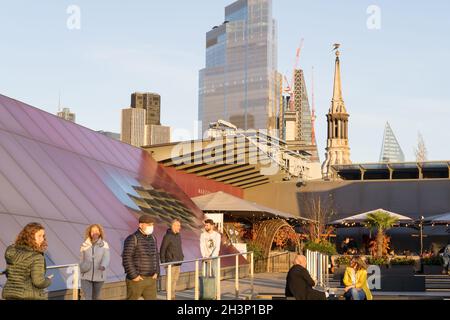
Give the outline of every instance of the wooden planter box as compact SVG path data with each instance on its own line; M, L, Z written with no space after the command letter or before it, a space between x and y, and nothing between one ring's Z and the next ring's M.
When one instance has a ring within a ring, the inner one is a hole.
M428 275L441 275L443 268L441 265L423 265L422 270L423 270L423 274Z
M333 275L333 280L338 280L342 282L343 277L347 266L340 266L336 268L335 269Z
M382 270L382 274L391 275L414 275L415 273L414 265L392 265L388 267L383 269Z
M425 292L425 277L419 277L414 275L414 266L396 265L390 267L384 266L379 267L381 271L380 280L381 284L381 288L370 288L374 291L389 292Z

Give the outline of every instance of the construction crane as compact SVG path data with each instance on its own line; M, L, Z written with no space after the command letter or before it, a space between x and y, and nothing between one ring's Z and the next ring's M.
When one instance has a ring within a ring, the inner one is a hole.
M293 81L289 82L286 76L284 76L285 81L287 85L285 89L285 92L289 94L290 98L290 111L295 111L295 103L294 105L295 97L295 87L294 89L295 81L295 73L298 68L302 50L304 45L304 40L302 37L299 47L297 48L295 61L293 71L292 78L292 80Z

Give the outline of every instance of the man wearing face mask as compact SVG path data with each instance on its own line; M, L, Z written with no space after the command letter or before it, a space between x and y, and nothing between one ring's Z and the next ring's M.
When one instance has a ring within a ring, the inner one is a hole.
M156 237L153 237L154 221L149 215L142 215L139 220L139 229L133 234L127 237L124 244L124 248L122 256L124 269L126 274L127 296L127 300L139 300L142 296L144 300L157 300L157 279L160 272L160 262Z

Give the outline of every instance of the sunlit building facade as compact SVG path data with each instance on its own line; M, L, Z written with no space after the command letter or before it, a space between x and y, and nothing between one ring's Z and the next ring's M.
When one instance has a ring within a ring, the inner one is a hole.
M276 22L272 17L272 0L239 0L225 8L225 21L221 26L216 26L206 34L206 67L199 72L199 120L201 124L201 136L208 130L209 124L221 120L229 121L241 129L277 129L277 114L280 108L282 89L282 77L277 71L277 29Z

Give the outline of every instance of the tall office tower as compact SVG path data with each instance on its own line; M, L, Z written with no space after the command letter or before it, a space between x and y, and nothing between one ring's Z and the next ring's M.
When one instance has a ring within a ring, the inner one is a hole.
M333 95L332 104L328 114L327 113L328 135L326 151L326 159L322 166L323 177L327 179L331 177L331 166L342 164L351 164L350 155L350 150L348 136L348 127L349 115L347 112L343 98L340 65L340 51L337 49L341 46L337 44L335 46L336 52L335 73Z
M63 108L62 110L57 113L57 116L68 121L74 122L75 124L76 120L76 116L75 113L70 112L70 109L68 108Z
M241 129L277 129L277 114L280 109L282 90L281 76L277 71L277 31L276 22L272 17L272 0L238 0L225 8L225 21L221 26L216 26L206 34L206 67L199 72L199 120L202 124L201 129L201 137L207 132L210 124L222 120L229 122Z
M160 117L161 115L161 97L159 94L151 93L140 93L136 92L131 95L131 108L146 109L146 125L161 125Z
M318 162L319 160L317 145L314 137L313 139L312 120L312 115L306 85L304 74L303 70L297 69L299 70L295 70L294 89L294 107L296 115L296 130L295 139L299 145L304 147L303 149L311 154L311 161Z
M380 162L405 162L405 157L401 147L388 121L385 128L380 158Z
M145 132L146 110L139 108L130 108L122 110L121 137L121 141L132 145L138 147L144 146L146 143Z

